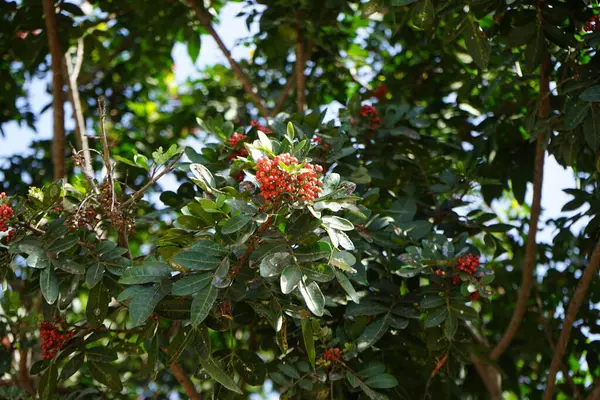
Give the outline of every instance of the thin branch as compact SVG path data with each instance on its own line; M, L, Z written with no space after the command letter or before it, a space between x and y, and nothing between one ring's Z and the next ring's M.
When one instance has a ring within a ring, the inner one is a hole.
M502 399L502 391L501 387L502 381L501 376L497 370L490 364L485 363L472 353L471 358L472 362L479 376L481 377L484 384L491 400L498 400Z
M21 387L30 394L35 395L36 391L31 381L29 373L28 361L29 357L29 348L22 347L19 351L20 356L19 365L19 379ZM26 338L24 332L21 336L21 342L24 343Z
M525 256L519 293L515 309L508 326L501 339L489 355L492 360L497 360L505 351L518 331L526 311L526 307L534 280L533 274L536 263L537 249L536 237L541 209L541 204L543 177L545 150L548 131L539 133L536 143L536 154L534 167L533 190L533 196L530 219L525 251ZM550 113L550 97L546 94L550 93L549 84L549 68L550 60L548 52L543 52L540 70L540 86L538 114L539 119L547 119Z
M81 37L78 41L77 54L74 64L72 60L69 52L66 53L64 63L68 86L68 90L69 100L72 106L74 119L76 124L76 138L78 149L83 153L84 161L82 168L82 172L90 184L94 192L98 194L98 189L95 184L93 176L94 174L91 162L91 158L86 131L85 119L83 115L82 107L78 89L77 81L81 67L84 54L83 40Z
M285 103L289 97L293 88L294 88L296 80L296 74L295 68L291 75L288 79L282 90L281 94L276 103L274 108L269 116L275 116L281 112L283 108Z
M142 197L145 192L149 189L162 177L173 170L176 164L180 159L183 155L183 152L176 157L157 175L152 177L148 183L134 193L132 195L129 199L124 202L122 206L125 209L135 202L137 200Z
M64 103L63 94L62 60L63 56L61 51L55 12L54 0L43 0L43 8L45 16L45 21L51 58L52 76L53 112L53 139L52 160L54 171L53 175L55 181L64 178L66 174L65 151Z
M577 314L586 297L586 295L592 280L597 278L597 274L600 263L600 240L598 240L595 246L589 262L579 282L564 318L563 326L558 340L547 378L546 389L544 400L552 400L556 379L556 374L562 363L563 356L565 352L568 340Z
M589 395L586 398L586 400L600 400L600 378L597 378L593 386L593 388Z
M103 157L105 166L107 170L107 180L109 184L111 192L111 212L115 211L114 210L115 198L114 183L113 178L112 166L110 158L110 150L104 124L105 120L106 113L105 106L106 108L105 102L103 98L98 98L98 108L100 120L100 130L102 142L103 150Z
M212 24L212 18L208 11L201 6L198 0L187 0L189 7L193 9L198 19L202 25L209 33L213 38L224 55L227 59L233 72L241 83L245 91L259 111L262 116L267 117L269 113L266 107L257 93L248 76L244 73L239 65L232 57L230 52L225 45L219 35L215 30Z
M556 350L556 346L554 341L552 332L545 317L544 318L543 312L542 303L539 295L536 295L536 301L538 308L539 316L539 320L542 327L551 350L554 353ZM566 380L568 381L572 388L573 394L577 399L581 398L581 394L577 386L569 375L568 373L569 371L565 364L561 362L561 366L560 367Z
M296 15L296 31L297 35L296 56L296 82L297 104L297 110L300 114L304 112L305 102L305 74L304 76L305 68L305 48L301 23L302 23L299 12Z

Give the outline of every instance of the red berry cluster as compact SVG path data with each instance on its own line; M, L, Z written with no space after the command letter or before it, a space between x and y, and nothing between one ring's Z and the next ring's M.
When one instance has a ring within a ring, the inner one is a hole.
M369 124L371 128L377 128L380 124L381 122L376 110L373 106L367 105L363 105L362 107L361 105L360 113L361 117L365 118L369 120Z
M594 15L588 22L584 27L583 29L585 32L589 32L594 31L598 29L600 16L598 15Z
M67 331L64 322L60 323L60 329L59 325L51 322L45 321L40 324L40 337L42 340L41 346L42 350L42 355L44 359L53 358L59 350L65 347L68 342L74 335L74 331Z
M0 211L0 232L5 232L9 230L8 223L9 219L13 217L14 215L13 209L10 206L7 201L6 195L3 191L0 195ZM4 240L8 243L14 234L14 230L11 230L8 235Z
M247 138L247 136L243 134L237 133L233 133L233 134L228 140L229 144L234 148L236 147ZM248 151L245 147L241 147L241 148L233 152L232 153L229 157L229 161L231 161L238 157L244 157L248 155Z
M440 276L442 277L446 275L446 272L440 269L436 269L434 272L435 277L436 276Z
M262 132L266 134L268 134L272 133L272 130L270 128L263 126L256 120L252 120L250 124L253 127L257 127L257 130Z
M288 152L277 156L272 160L267 157L260 158L257 163L258 171L256 175L257 180L260 185L260 195L266 202L275 202L286 198L292 201L298 200L307 201L314 201L318 196L321 191L322 182L318 180L317 174L324 170L321 166L308 163L303 166L299 173L293 174L287 172L280 168L280 162L286 166L293 165L298 165L298 158L292 157Z
M323 141L324 140L320 137L315 135L311 139L311 143L314 145L318 145L322 143Z
M244 140L247 136L243 134L237 133L233 133L233 134L228 140L229 144L233 147L236 147L239 143L240 142Z
M471 254L467 254L469 255L463 256L458 258L456 264L456 270L464 272L472 276L476 271L476 270L480 263L480 256L474 256Z
M478 300L479 296L479 292L477 291L470 294L470 296L472 301L474 301Z
M388 87L384 84L381 84L379 87L372 92L372 97L376 98L379 100L380 100L386 96L386 95L389 91Z
M329 361L335 361L341 358L342 354L341 350L338 348L333 348L328 350L327 350L324 355L324 359L325 359Z

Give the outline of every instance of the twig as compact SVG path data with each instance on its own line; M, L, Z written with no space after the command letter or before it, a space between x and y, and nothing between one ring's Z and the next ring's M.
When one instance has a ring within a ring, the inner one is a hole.
M66 174L65 151L64 105L63 92L62 61L62 55L58 33L54 4L54 0L43 0L43 7L49 47L51 56L52 76L53 112L53 139L52 160L54 171L53 175L55 180L63 179Z
M497 360L508 347L519 328L525 313L534 279L533 275L537 254L537 246L536 237L541 209L541 204L545 148L547 137L547 131L539 133L536 143L536 153L534 169L533 196L529 226L525 251L525 256L519 293L516 306L508 326L503 336L489 356L493 360ZM538 115L540 119L548 118L550 111L549 85L549 67L550 61L548 52L543 52L540 70L540 101L538 109Z
M598 240L595 246L590 260L579 282L564 318L563 326L559 337L549 371L546 386L546 391L544 395L544 400L551 400L553 396L557 372L560 367L570 334L577 314L586 296L589 287L592 281L596 277L600 263L600 240Z
M305 77L304 73L305 67L305 50L300 14L296 12L296 30L297 34L296 57L296 82L297 104L297 110L300 114L304 112L305 102Z
M291 75L288 79L282 90L281 94L276 103L275 106L270 115L274 117L281 112L286 101L289 97L294 86L296 82L296 74L295 68Z
M19 351L20 356L19 365L19 379L21 387L30 394L35 395L36 392L31 381L29 374L28 360L29 356L29 349L23 346ZM25 334L23 332L21 335L21 341L23 344L26 340Z
M193 9L198 19L203 26L213 38L224 55L227 59L233 72L241 83L245 91L259 111L262 116L266 117L270 114L259 96L256 92L248 76L244 73L239 65L232 57L230 52L225 45L219 35L215 30L212 24L212 19L207 10L203 8L197 0L187 0L189 7Z
M186 394L190 400L201 400L201 397L197 390L195 386L191 381L179 363L180 362L175 362L169 367L172 373L183 388Z
M151 187L163 176L173 170L176 164L180 159L183 155L183 151L171 161L160 173L155 176L152 176L149 182L141 188L134 193L132 195L129 199L124 202L122 206L125 209L131 205L134 202L143 196L144 193Z
M98 108L100 120L100 127L103 149L103 155L105 166L107 170L107 179L110 187L111 193L111 212L114 212L115 197L114 184L113 180L112 165L110 159L110 150L106 134L104 125L106 112L105 111L105 102L102 97L98 99Z
M552 352L555 353L556 347L552 333L548 325L548 322L544 316L543 313L542 303L539 295L536 295L536 301L538 308L539 316L539 320L545 333L548 343ZM569 376L567 367L562 362L560 367L566 380L568 381L572 388L573 392L575 398L579 399L582 396L577 386L573 381L573 379Z
M76 138L78 149L83 153L84 161L82 168L82 172L90 184L94 192L98 194L98 189L93 178L93 172L86 130L85 120L83 114L81 102L79 94L77 82L83 59L84 53L84 45L83 38L79 38L78 43L76 56L74 64L69 52L65 53L64 63L68 86L68 97L73 109L73 114L76 125Z
M600 378L597 378L593 386L593 388L589 395L586 398L586 400L600 400Z

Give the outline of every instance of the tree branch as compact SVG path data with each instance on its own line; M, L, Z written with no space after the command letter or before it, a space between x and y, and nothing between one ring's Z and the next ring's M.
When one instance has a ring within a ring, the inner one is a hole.
M281 94L276 103L274 108L269 116L275 116L282 111L286 101L289 97L293 88L294 88L296 81L297 73L297 69L296 64L291 74L283 88ZM311 59L314 44L309 40L305 47L305 60L304 64L306 65L306 62ZM304 79L306 77L303 75Z
M305 69L305 50L300 14L297 12L296 17L297 46L296 44L296 82L297 104L297 110L300 114L304 112L305 102L305 77L304 73Z
M533 274L536 263L537 247L536 237L541 209L541 203L545 150L548 131L539 133L536 143L536 154L534 167L533 190L533 196L530 219L525 251L525 256L519 293L516 306L508 326L501 339L489 355L492 360L497 360L505 351L518 331L524 315L534 280ZM540 70L540 87L538 113L540 119L548 118L550 111L549 67L550 61L548 52L543 52Z
M67 80L69 101L72 105L74 118L76 125L76 139L78 150L82 151L84 159L82 170L93 189L97 194L98 190L93 179L93 171L91 162L91 158L86 131L85 119L83 115L82 107L78 89L77 81L81 67L84 53L83 40L81 37L78 41L77 53L74 65L69 52L65 54L64 64L65 68L65 73Z
M55 181L64 178L66 174L65 151L64 105L64 101L62 91L63 87L62 70L62 55L58 33L55 13L54 0L43 0L43 7L49 47L51 56L52 77L53 111L53 139L52 160L54 171L53 175Z
M230 52L227 48L218 34L215 30L212 24L212 19L208 11L203 8L197 0L187 0L189 7L193 9L198 19L203 26L213 38L224 55L227 59L233 72L241 83L245 91L259 111L262 116L267 117L269 113L266 107L256 92L248 76L244 73L239 65L232 57Z
M125 209L131 205L134 202L143 196L144 193L151 187L163 176L173 170L176 164L180 159L183 156L183 152L176 157L157 175L152 177L148 183L134 193L133 193L131 197L123 203L123 208Z
M556 375L562 363L563 356L565 352L568 340L578 311L583 303L592 280L596 278L600 261L600 240L598 240L595 246L589 262L579 282L564 318L563 326L558 340L547 378L546 391L544 397L545 400L552 400L556 379Z

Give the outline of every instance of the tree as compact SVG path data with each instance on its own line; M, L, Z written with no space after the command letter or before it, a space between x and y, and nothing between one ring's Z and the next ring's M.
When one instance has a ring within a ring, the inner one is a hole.
M503 392L519 398L592 398L600 371L595 332L598 298L594 287L599 261L597 205L596 77L597 8L582 1L506 2L410 1L248 2L241 15L261 28L245 42L255 48L252 60L236 61L213 26L225 2L160 1L151 8L137 2L90 2L88 9L64 2L42 9L37 1L4 2L2 76L10 77L2 100L10 120L35 120L21 99L23 82L32 74L52 67L54 95L68 89L68 102L92 123L97 139L84 147L85 121L65 138L76 144L66 180L52 181L50 143L38 143L41 157L13 157L7 161L0 208L4 286L1 323L4 396L125 398L138 390L160 399L175 390L195 400L211 393L222 399L259 391L266 378L287 398L500 398ZM215 40L229 64L208 66L186 91L170 85L173 42L185 42L193 60L206 36ZM580 186L565 191L574 197L562 210L579 212L544 221L541 217L544 160L548 153L575 172ZM209 138L201 149L182 146L182 140L198 129ZM156 183L169 172L178 177L178 190L162 191ZM335 100L344 105L336 119L327 121L322 108ZM553 244L542 243L537 234L541 226L555 228ZM64 59L59 52L77 47L81 65ZM492 204L497 200L513 204L501 213ZM142 200L151 191L160 192L160 202ZM29 185L22 175L38 167ZM533 187L531 205L526 204L528 183Z

